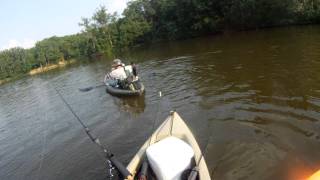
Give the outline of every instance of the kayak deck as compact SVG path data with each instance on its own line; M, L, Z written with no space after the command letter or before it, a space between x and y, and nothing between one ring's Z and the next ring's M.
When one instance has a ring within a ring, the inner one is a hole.
M198 170L199 180L211 180L210 175L204 158L202 154L198 144L195 139L192 133L180 116L175 112L171 112L170 115L160 126L148 139L142 146L136 154L128 165L127 168L133 177L137 176L139 168L140 168L142 163L146 157L146 151L149 146L167 137L173 136L178 138L184 141L191 146L194 152L194 158L196 166Z

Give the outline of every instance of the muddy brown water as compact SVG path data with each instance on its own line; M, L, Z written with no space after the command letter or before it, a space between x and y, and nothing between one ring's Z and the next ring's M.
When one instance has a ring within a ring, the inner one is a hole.
M86 92L81 92L77 89L100 84L104 74L110 66L110 60L101 60L27 78L0 86L0 178L5 180L68 179L106 179L106 169L99 150L88 138L77 121L63 103L53 88L58 89L79 116L111 151L115 153L121 161L127 164L139 148L153 131L153 124L159 125L171 110L176 110L185 120L193 132L204 153L212 178L217 179L299 179L320 168L320 26L299 27L281 28L227 34L216 36L173 42L160 43L135 49L123 55L124 62L135 61L138 65L141 78L146 88L146 96L134 98L121 98L110 96L103 87ZM158 91L162 91L163 97L158 96Z

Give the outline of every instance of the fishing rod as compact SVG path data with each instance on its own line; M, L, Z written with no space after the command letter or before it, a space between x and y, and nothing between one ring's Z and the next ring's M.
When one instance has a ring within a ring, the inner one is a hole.
M112 179L113 176L112 171L114 168L115 167L125 179L131 180L132 179L132 175L131 174L121 162L109 151L102 145L99 139L92 134L91 133L89 128L82 122L80 118L74 111L71 107L63 97L59 91L55 88L54 88L57 93L61 99L70 111L78 121L81 125L92 142L94 142L100 149L103 153L105 158L106 158L109 169L109 174Z

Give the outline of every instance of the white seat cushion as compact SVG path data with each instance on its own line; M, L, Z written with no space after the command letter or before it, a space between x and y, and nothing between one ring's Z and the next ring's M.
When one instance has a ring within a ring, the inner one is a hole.
M182 174L186 169L191 168L191 162L194 155L193 149L190 145L183 141L175 137L170 136L154 144L147 148L146 152L149 163L152 169L156 175L159 180L180 180Z

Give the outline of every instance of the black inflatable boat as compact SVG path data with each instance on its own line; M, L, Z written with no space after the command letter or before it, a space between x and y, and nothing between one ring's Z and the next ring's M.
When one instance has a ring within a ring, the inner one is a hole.
M139 83L139 87L141 87L137 90L130 90L122 89L114 87L113 87L107 83L105 83L106 85L106 91L110 94L116 96L139 96L143 94L145 90L145 88L143 84L140 81L136 83Z

